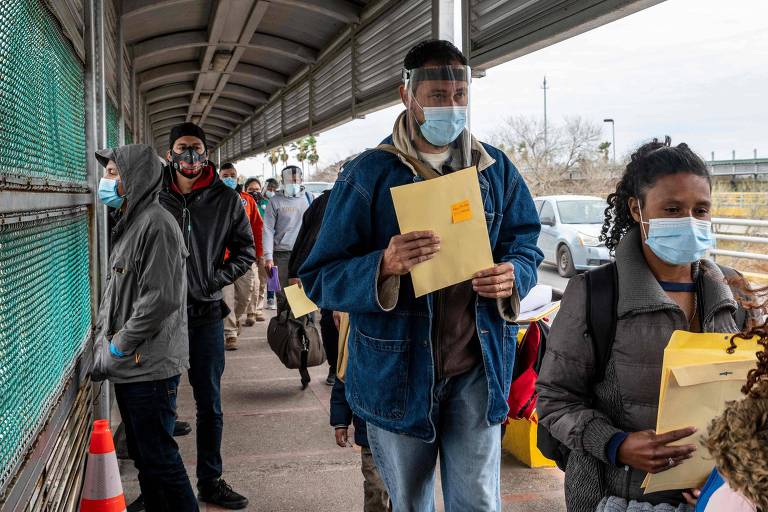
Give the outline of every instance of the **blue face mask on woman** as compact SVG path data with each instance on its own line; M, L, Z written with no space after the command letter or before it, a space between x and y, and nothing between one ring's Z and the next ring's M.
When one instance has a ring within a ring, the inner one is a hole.
M681 218L664 218L650 219L645 242L658 257L667 263L673 265L683 265L692 263L701 259L714 244L714 238L711 227L711 222L690 217ZM641 226L645 235L644 224L641 213Z
M121 197L118 193L118 181L116 180L105 178L101 178L99 183L98 196L101 202L107 206L112 208L119 209L122 205L124 201L124 197Z
M421 107L424 114L425 119L424 123L419 126L421 133L428 142L434 146L439 147L447 146L458 138L464 130L466 126L467 114L467 106L453 106L451 107Z

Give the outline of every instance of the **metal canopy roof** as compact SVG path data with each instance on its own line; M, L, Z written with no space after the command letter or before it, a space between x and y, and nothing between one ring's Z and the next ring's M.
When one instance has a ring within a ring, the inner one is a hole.
M396 87L403 56L415 43L438 35L445 12L461 5L464 46L472 66L480 76L483 70L651 6L660 0L121 0L122 39L130 51L131 64L150 136L158 150L164 153L171 126L184 121L195 121L206 130L211 148L218 148L222 159L233 160L258 153L310 133L322 131L398 101Z
M205 129L211 146L215 146L276 92L287 84L289 79L301 69L316 62L320 52L343 30L360 19L360 15L368 0L123 0L121 12L124 42L132 49L132 59L139 91L146 100L152 137L158 149L166 149L170 127L184 121L198 122Z

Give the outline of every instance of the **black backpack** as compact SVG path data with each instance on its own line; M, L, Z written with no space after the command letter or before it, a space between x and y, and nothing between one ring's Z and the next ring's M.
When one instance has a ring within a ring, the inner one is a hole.
M616 290L618 282L616 264L610 263L585 273L587 296L586 304L587 310L587 330L583 335L585 339L591 338L595 357L595 371L592 377L592 385L600 383L604 378L608 358L611 352L616 330L617 312L617 295ZM537 446L544 456L554 461L561 470L565 470L570 453L570 449L558 440L539 422L537 429Z
M603 381L608 361L612 351L616 331L618 299L617 295L618 279L616 263L612 262L585 273L587 296L586 300L587 314L587 329L583 336L592 340L593 352L595 356L595 368L591 383L592 387ZM537 429L537 446L544 456L554 461L561 470L565 470L570 453L570 449L558 440L545 428L539 423ZM746 324L747 313L740 305L734 315L735 324L742 327ZM729 282L740 278L741 274L731 268L718 266Z

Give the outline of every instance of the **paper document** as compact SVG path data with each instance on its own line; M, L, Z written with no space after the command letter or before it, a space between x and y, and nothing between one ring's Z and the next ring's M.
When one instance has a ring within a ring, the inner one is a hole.
M520 302L520 315L537 309L552 302L552 287L548 285L536 284Z
M411 272L416 298L470 279L476 272L490 268L494 265L476 167L467 169L429 180L392 188L391 191L401 234L416 231L433 231L441 238L441 250L433 259L416 265Z
M550 320L560 307L560 301L555 301L543 305L535 309L527 311L521 311L515 322L522 325L537 321L549 317Z
M285 294L292 312L295 318L301 317L318 310L318 306L313 303L307 296L301 286L297 284L297 285L288 286L283 290Z
M662 433L693 426L698 429L697 433L674 444L681 445L693 444L698 448L691 459L672 469L653 475L648 475L642 484L646 493L699 487L703 484L714 466L714 462L702 442L711 421L723 412L727 401L742 399L741 387L745 384L748 371L756 366L756 353L763 349L755 340L735 340L738 347L734 354L728 354L725 349L729 346L730 334L696 334L683 331L675 331L664 353L656 432Z

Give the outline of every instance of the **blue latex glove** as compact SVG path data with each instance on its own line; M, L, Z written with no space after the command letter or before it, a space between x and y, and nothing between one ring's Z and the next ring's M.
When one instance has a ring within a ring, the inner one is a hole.
M111 341L109 347L109 348L112 355L116 357L121 358L126 356L126 354L117 349L117 348Z

